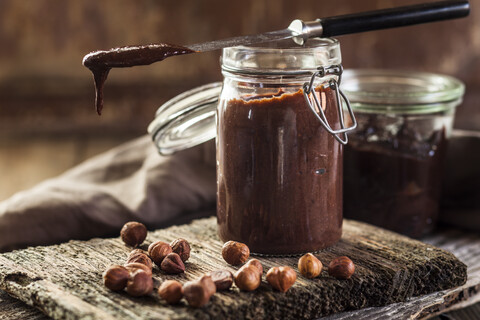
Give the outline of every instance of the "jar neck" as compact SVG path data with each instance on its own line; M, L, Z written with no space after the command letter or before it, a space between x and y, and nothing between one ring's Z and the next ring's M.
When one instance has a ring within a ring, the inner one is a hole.
M292 78L303 78L311 76L321 66L327 67L341 64L341 59L340 44L336 39L320 38L311 39L303 46L298 46L291 40L264 44L260 46L248 47L243 46L227 48L223 50L222 59L222 71L226 77L231 75L249 77L283 78L287 77Z

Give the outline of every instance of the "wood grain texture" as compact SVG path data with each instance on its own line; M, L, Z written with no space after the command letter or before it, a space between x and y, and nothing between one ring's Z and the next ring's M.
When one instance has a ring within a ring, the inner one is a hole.
M156 294L143 298L132 298L123 293L113 293L102 285L101 273L110 264L123 264L130 250L118 239L94 239L86 242L74 241L55 246L30 248L0 255L0 288L21 300L40 309L54 319L127 319L246 318L313 318L344 311L384 305L404 301L412 297L462 285L466 279L466 266L450 253L432 246L364 224L346 220L344 224L344 234L339 244L317 254L325 266L336 256L347 255L356 263L356 272L350 280L337 280L328 276L325 269L319 278L312 280L299 276L294 286L285 294L275 291L264 281L259 289L252 293L239 292L237 288L214 295L206 307L199 309L190 308L183 301L178 307L167 306ZM195 220L191 225L176 226L149 233L145 246L155 240L171 241L179 236L189 240L192 246L192 256L186 264L187 273L176 276L165 275L157 269L153 276L160 281L173 278L183 282L196 278L209 271L221 268L236 269L226 265L220 254L222 244L216 235L215 218ZM269 258L259 257L266 271L272 266L287 265L296 269L297 257Z

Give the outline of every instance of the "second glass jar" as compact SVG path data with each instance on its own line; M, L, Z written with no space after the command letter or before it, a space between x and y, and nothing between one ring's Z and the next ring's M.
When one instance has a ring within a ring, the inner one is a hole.
M311 39L303 48L291 43L278 43L273 47L237 47L224 49L222 59L223 87L217 111L217 204L218 234L223 241L234 240L247 244L252 252L263 254L295 254L315 251L333 245L340 239L342 231L342 173L343 146L320 122L307 102L306 97L313 103L315 94L327 121L333 130L341 129L341 116L338 106L338 95L330 80L338 81L338 73L312 78L312 74L318 71L318 67L341 66L340 45L335 39ZM311 81L312 94L304 96L304 86Z

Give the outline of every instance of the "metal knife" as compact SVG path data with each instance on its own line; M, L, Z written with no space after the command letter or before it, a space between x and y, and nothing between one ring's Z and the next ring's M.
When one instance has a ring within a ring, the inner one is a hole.
M469 1L444 1L392 8L366 12L324 18L309 22L304 22L301 20L294 20L287 29L253 35L235 37L185 46L195 52L202 52L216 50L228 47L243 45L250 45L260 43L278 41L292 38L297 44L301 45L308 39L314 37L329 37L375 30L385 29L432 22L463 17L468 16L470 10Z

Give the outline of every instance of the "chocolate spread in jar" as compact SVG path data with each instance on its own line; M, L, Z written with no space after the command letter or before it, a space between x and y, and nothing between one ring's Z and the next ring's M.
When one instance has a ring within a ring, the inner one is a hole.
M269 97L261 96L222 101L218 109L217 162L217 186L218 190L217 203L218 228L219 236L223 241L234 240L246 243L252 252L268 254L292 254L316 251L334 244L340 239L342 222L342 146L324 129L306 104L302 90L295 93L273 94ZM335 93L330 89L322 89L321 94L326 101L325 113L330 123L338 123L338 119Z
M111 68L121 68L142 65L148 65L175 55L181 55L196 52L188 48L182 46L162 43L160 44L155 44L139 46L128 46L111 49L107 51L95 51L85 56L83 60L83 65L91 70L93 74L96 91L96 101L95 103L97 112L100 116L103 106L103 88L109 72Z
M428 138L423 139L417 131L414 124L405 119L399 130L390 136L380 116L357 113L356 117L360 124L358 130L349 135L350 140L345 149L344 168L345 172L344 189L345 194L344 211L344 217L360 220L410 236L418 238L432 230L438 215L443 166L446 149L446 141L444 129L433 131ZM373 136L381 137L372 139Z

